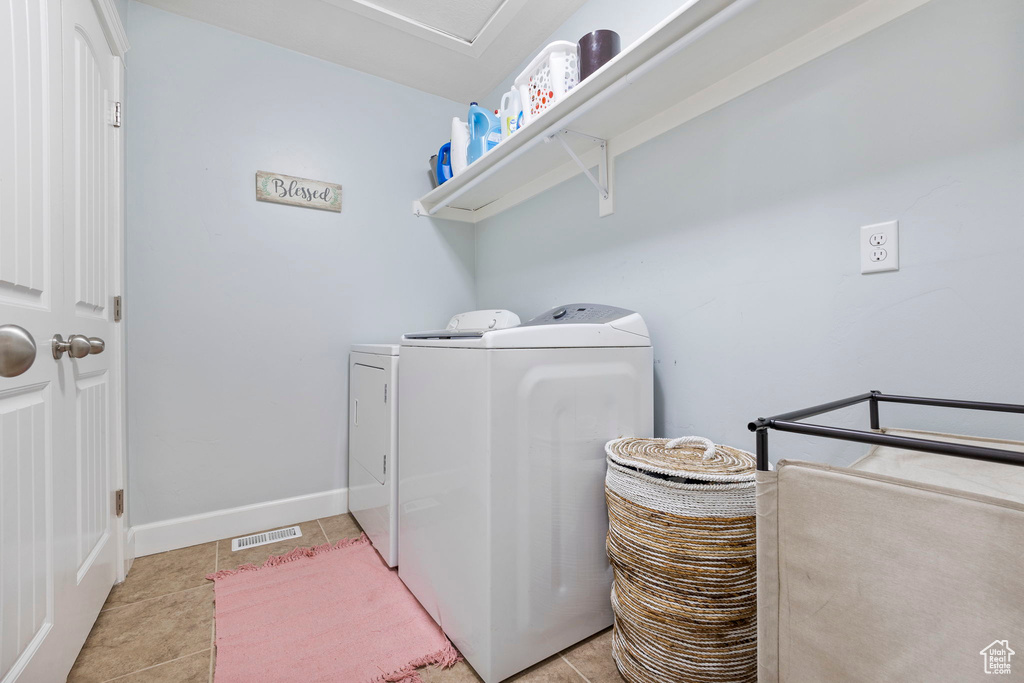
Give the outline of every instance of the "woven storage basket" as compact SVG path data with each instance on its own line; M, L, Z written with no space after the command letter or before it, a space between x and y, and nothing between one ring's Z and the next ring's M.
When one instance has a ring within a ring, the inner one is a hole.
M631 683L688 683L757 681L754 456L695 436L673 440L632 438L618 439L607 444L608 465L606 493L609 514L608 553L614 572L612 603L615 616L612 651L620 673Z

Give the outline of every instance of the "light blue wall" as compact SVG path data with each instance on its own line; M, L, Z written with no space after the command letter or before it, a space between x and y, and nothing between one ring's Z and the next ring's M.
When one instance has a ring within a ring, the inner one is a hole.
M427 157L447 136L450 119L462 105L133 2L129 6L130 55L125 129L128 137L126 326L128 338L129 460L132 524L140 524L346 486L348 346L353 343L396 341L405 330L441 327L452 313L473 308L474 236L469 226L434 225L411 215L411 200L428 190ZM258 169L342 183L342 214L256 202L253 176Z
M875 389L899 393L1024 402L1024 307L1024 48L1024 4L1016 0L934 0L922 8L731 103L618 158L614 216L599 219L594 189L580 176L480 225L477 244L477 304L510 308L526 318L555 304L578 301L609 303L641 311L652 328L655 356L657 435L703 434L719 442L753 449L753 438L744 428L749 419ZM1003 417L971 418L957 412L884 407L883 423L1024 436L1022 420ZM858 227L891 219L900 220L901 270L895 273L859 274ZM782 435L773 438L773 456L804 456L844 461L852 450ZM866 427L866 409L837 417L842 422ZM615 28L614 20L591 22Z
M127 309L131 512L133 525L345 486L346 349L350 343L394 340L407 329L441 326L450 314L478 306L510 308L526 318L558 302L599 301L640 310L652 328L656 353L657 434L706 434L717 441L752 448L745 424L752 417L876 388L887 391L1023 401L1019 355L1024 323L1017 298L1024 289L1024 34L1024 6L1015 0L990 0L982 13L968 0L934 0L922 9L619 158L615 216L599 220L592 186L579 177L477 227L412 218L409 201L426 191L425 158L447 135L449 118L466 107L131 2L126 23L132 44L125 129L128 149L128 264ZM343 183L344 211L339 215L254 202L253 173L259 168ZM592 0L551 37L573 40L590 28L616 28L627 44L671 11L675 0L630 7L608 0ZM895 218L901 221L902 271L864 277L858 273L858 226ZM1024 436L1019 420L888 409L882 414L907 425ZM773 454L845 460L852 451L774 436Z
M114 0L114 5L120 17L122 22L127 29L127 24L128 8L129 0Z

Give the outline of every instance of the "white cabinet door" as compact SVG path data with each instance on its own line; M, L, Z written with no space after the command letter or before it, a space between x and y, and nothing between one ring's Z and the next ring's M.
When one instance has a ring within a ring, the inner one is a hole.
M386 375L384 369L360 364L354 364L350 380L350 388L352 404L350 408L350 456L358 462L380 483L384 483L386 462L388 414L385 401Z
M0 378L0 682L60 681L65 679L116 577L117 545L114 521L115 458L120 458L120 347L111 322L109 299L112 286L120 287L120 215L116 210L120 183L119 146L105 113L120 88L120 74L90 0L46 0L0 0L0 197L0 325L18 325L32 335L37 348L32 366L21 375ZM52 357L51 340L55 334L102 337L109 344L103 353L78 359Z

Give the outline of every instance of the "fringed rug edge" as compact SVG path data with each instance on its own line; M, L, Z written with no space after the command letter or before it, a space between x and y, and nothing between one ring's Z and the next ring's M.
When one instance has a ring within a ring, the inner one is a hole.
M379 676L372 679L367 683L424 683L417 669L425 666L432 665L440 669L448 669L464 659L456 648L449 641L444 648L428 655L413 660L400 670Z
M328 543L315 546L296 548L288 553L283 555L269 557L262 565L248 564L242 565L233 570L222 570L209 574L204 578L214 581L242 573L274 568L295 561L310 558L330 552L370 543L365 533L358 538L350 539L343 539L334 544Z

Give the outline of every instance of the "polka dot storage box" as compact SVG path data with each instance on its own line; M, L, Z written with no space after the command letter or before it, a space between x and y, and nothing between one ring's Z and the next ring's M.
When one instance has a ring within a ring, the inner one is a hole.
M514 87L519 90L523 108L524 125L528 124L561 99L579 82L579 69L576 44L566 41L556 41L546 46L514 81Z
M755 457L743 451L718 445L698 436L673 439L624 438L608 442L606 490L609 518L607 549L614 573L612 604L615 616L613 654L621 675L631 683L756 682L757 663L756 628Z

